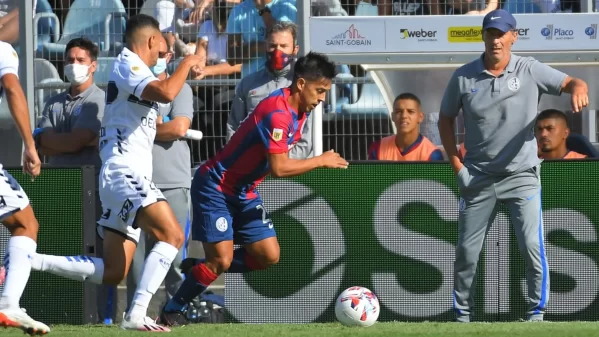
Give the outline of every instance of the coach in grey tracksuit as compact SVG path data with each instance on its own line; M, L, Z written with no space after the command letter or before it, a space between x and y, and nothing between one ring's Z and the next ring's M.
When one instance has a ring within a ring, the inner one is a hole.
M186 140L182 138L188 130L193 118L193 93L191 87L185 83L183 87L172 103L166 104L159 103L159 115L163 122L162 124L157 124L156 137L152 152L153 158L153 173L152 180L158 189L162 192L186 236L188 232L187 228L190 206L191 164L190 150ZM127 281L127 303L131 303L136 289L141 276L141 272L145 258L154 245L149 236L142 232L131 267ZM187 249L187 239L185 244L172 262L171 267L165 279L165 288L168 298L174 295L183 280L183 276L179 268ZM163 73L156 76L162 81L167 76Z
M267 60L266 67L262 70L244 77L237 86L230 113L227 122L227 142L230 139L241 123L255 108L259 103L271 93L278 89L289 87L292 83L294 59L299 49L296 43L297 26L290 22L276 22L269 31L266 43ZM303 126L301 139L289 152L290 158L305 159L312 154L311 113ZM276 65L284 65L283 69L276 69Z
M526 319L536 321L543 320L549 294L549 271L544 246L541 205L540 164L533 130L540 94L559 95L563 92L571 93L573 111L579 111L588 104L587 85L581 80L570 77L529 57L520 57L511 53L512 44L517 40L516 19L505 10L496 10L486 15L483 21L483 38L485 50L481 57L457 69L449 82L440 108L439 131L451 164L457 175L457 182L461 198L459 204L459 234L454 267L454 307L459 322L469 322L472 315L474 302L473 295L474 277L487 228L494 222L499 201L507 205L518 241L520 251L525 260L529 307ZM461 108L464 116L466 153L463 164L458 155L454 133L454 121Z

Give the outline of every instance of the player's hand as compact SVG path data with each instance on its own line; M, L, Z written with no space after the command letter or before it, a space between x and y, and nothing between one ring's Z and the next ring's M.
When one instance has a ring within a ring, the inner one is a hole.
M319 156L321 159L321 167L330 168L338 168L347 169L349 164L348 162L332 149L330 150L325 152L321 155Z
M588 93L588 89L584 86L576 86L573 90L571 96L571 105L574 112L581 112L584 107L588 106L589 102Z
M39 176L41 169L41 162L38 155L37 151L34 147L28 148L26 147L23 153L23 172L29 175L33 178Z
M156 124L158 125L163 124L163 117L162 115L158 115L156 119Z

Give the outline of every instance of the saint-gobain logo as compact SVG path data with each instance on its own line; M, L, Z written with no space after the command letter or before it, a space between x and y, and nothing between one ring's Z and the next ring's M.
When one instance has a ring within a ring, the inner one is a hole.
M346 30L340 33L335 35L330 39L326 40L326 45L350 46L370 46L373 42L365 36L361 35L360 31L356 28L354 24L351 24Z

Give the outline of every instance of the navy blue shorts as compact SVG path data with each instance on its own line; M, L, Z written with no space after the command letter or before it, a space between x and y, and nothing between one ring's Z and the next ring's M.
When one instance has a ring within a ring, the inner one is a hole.
M273 225L259 195L255 199L243 200L238 197L228 196L217 190L213 181L198 171L193 179L191 189L191 197L193 214L192 221L192 240L211 243L216 242L233 240L235 244L243 245L260 241L270 237L275 237L276 233Z

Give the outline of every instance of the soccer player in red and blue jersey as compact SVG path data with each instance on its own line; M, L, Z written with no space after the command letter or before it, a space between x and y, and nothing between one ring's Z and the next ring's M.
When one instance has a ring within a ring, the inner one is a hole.
M333 168L347 168L349 163L331 149L319 156L301 160L290 159L287 152L301 139L301 130L310 111L323 101L336 74L335 65L322 54L311 53L298 59L294 67L294 78L290 87L277 90L264 99L242 123L231 139L217 155L199 167L194 177L191 188L193 215L192 231L193 239L202 242L205 253L205 260L186 259L180 267L186 274L186 279L175 295L161 311L160 322L167 325L179 325L187 323L184 313L185 306L201 293L223 272L240 273L267 268L279 262L280 250L273 225L264 207L256 186L270 173L276 177L289 177L299 175L320 167ZM234 243L243 246L234 251Z

